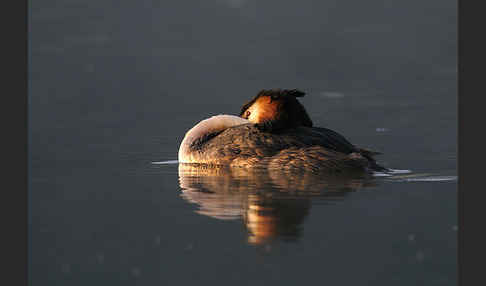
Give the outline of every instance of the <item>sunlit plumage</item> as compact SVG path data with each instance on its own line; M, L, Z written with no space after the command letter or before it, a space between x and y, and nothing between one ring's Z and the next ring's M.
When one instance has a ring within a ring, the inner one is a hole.
M187 132L181 144L179 151L179 163L195 163L213 165L225 165L234 167L281 169L287 171L324 172L367 171L382 171L387 170L376 163L373 156L379 153L356 147L338 133L326 128L313 127L313 123L304 108L296 98L304 96L303 92L296 90L263 90L241 108L240 117L229 115L217 115L202 121Z

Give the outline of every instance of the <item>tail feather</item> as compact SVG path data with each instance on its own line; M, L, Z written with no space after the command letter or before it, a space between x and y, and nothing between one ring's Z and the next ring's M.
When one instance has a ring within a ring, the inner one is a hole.
M378 152L370 150L363 148L359 148L359 153L364 157L369 160L370 166L373 171L388 171L388 168L382 166L378 164L374 158L374 156L383 154L380 152Z

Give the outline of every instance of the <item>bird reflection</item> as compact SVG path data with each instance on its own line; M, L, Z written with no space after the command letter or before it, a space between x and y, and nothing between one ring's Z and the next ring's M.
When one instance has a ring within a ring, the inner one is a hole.
M310 212L312 201L327 202L342 199L350 192L375 185L374 179L370 175L353 174L325 176L306 173L292 173L273 170L228 168L223 166L215 167L187 164L179 164L179 181L182 192L182 196L186 201L199 205L197 213L203 215L222 220L241 220L248 232L248 243L257 245L271 242L277 239L285 241L298 241L301 235L303 223Z
M259 244L270 241L278 237L287 241L296 241L300 235L302 223L309 213L311 204L309 199L303 197L290 199L280 198L269 198L262 196L248 194L248 206L243 215L243 220L249 232L248 242L254 244Z

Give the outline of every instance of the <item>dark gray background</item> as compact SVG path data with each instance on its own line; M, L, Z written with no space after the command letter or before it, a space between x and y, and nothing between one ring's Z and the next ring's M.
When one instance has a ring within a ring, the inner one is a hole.
M457 182L382 182L375 188L350 194L336 205L315 205L304 222L302 237L295 243L276 242L268 252L247 244L245 228L236 221L227 222L196 214L195 207L181 198L176 165L154 166L150 162L177 159L177 150L185 132L200 120L219 113L236 114L242 104L263 88L298 88L307 92L302 101L316 125L329 127L343 134L353 143L384 152L379 161L389 167L439 175L456 175L457 151L456 70L456 1L251 1L247 0L179 1L43 1L32 1L30 8L30 207L30 279L32 285L184 285L249 285L313 283L339 285L456 285L456 193Z

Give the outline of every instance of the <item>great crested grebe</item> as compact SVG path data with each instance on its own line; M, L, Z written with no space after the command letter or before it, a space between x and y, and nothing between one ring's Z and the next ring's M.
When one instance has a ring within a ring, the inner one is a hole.
M312 122L305 109L296 98L305 96L304 92L297 90L270 89L261 91L250 101L243 106L240 112L240 116L226 115L217 115L201 121L187 132L180 146L178 155L179 163L192 163L210 165L223 165L233 167L261 167L271 169L280 169L284 171L304 171L329 173L352 171L384 171L388 170L376 163L374 156L380 153L356 147L338 133L326 128L314 127Z

